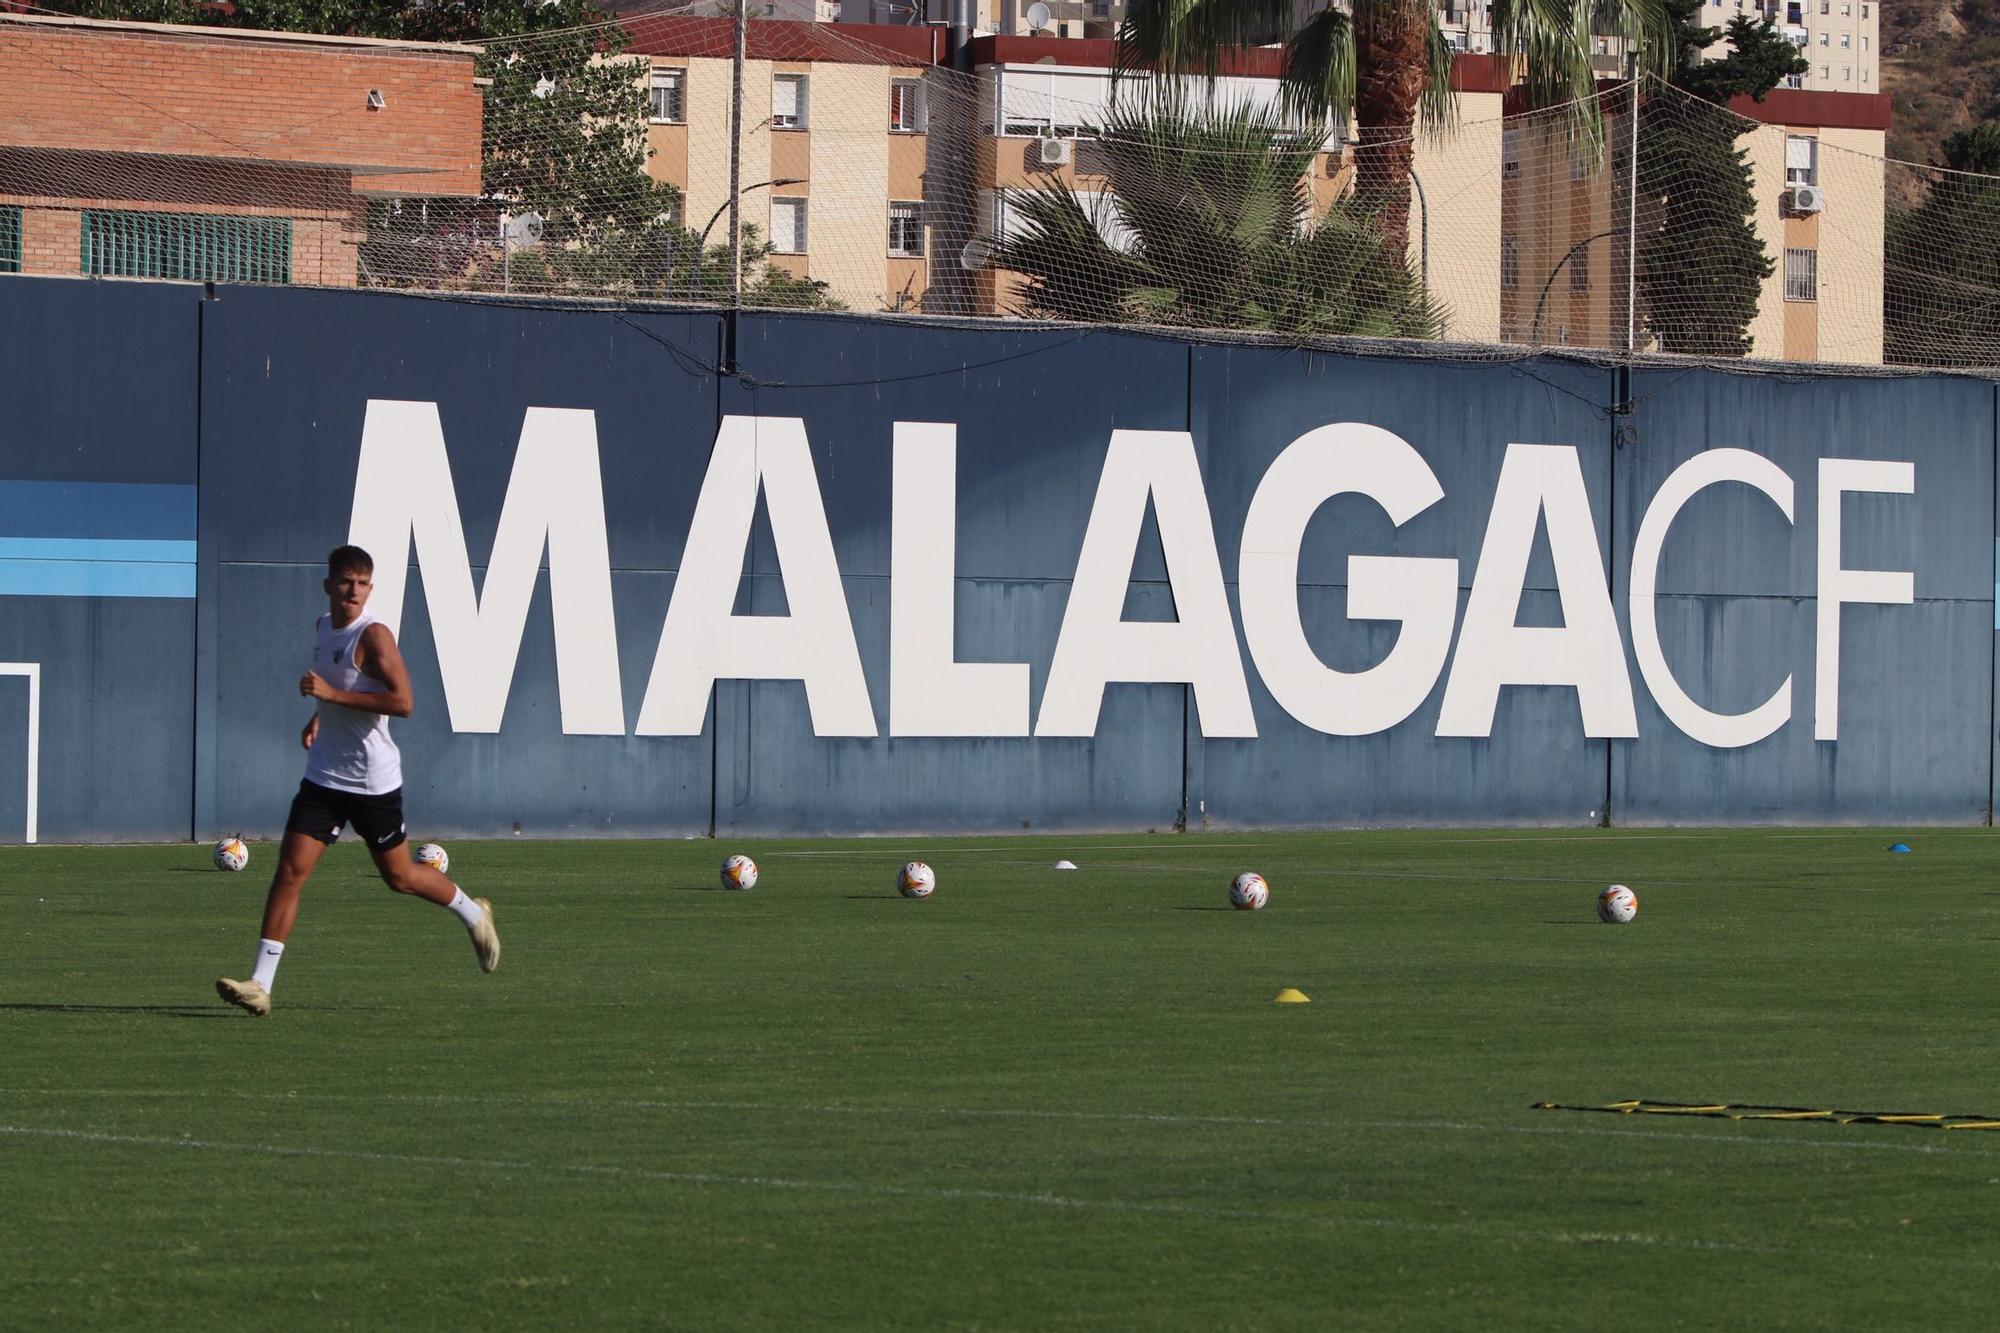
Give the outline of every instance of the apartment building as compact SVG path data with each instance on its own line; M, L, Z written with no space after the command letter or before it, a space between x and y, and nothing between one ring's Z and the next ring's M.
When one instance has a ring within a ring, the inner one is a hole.
M1872 94L1880 91L1879 6L1874 0L1763 0L1762 14L1770 19L1808 62L1807 72L1789 79L1787 87L1804 91ZM1709 0L1703 11L1709 25L1722 27L1739 12L1754 16L1760 12L1758 0Z
M482 105L473 67L477 48L0 13L0 272L354 285L370 198L472 198L480 193Z
M1890 110L1887 95L1817 93L1780 88L1760 102L1736 98L1730 110L1761 123L1735 141L1749 165L1753 198L1752 227L1775 268L1760 290L1749 332L1751 357L1864 364L1883 360L1884 157ZM1628 276L1633 230L1626 187L1628 118L1607 116L1604 152L1578 145L1558 116L1522 116L1511 118L1502 146L1501 339L1517 343L1622 349L1628 337ZM1639 232L1678 223L1670 178L1640 193L1644 202L1665 197L1664 212L1638 215ZM1638 350L1659 350L1647 337L1642 313L1631 321L1631 337Z
M1070 38L1114 38L1125 14L1124 0L971 0L970 21L975 35L1025 35ZM847 23L884 24L947 24L951 20L950 0L840 0L840 21Z
M932 220L927 191L930 147L928 82L943 57L942 33L923 27L761 22L749 26L744 76L746 114L740 161L741 215L772 247L771 263L789 273L826 282L829 295L856 311L918 310L930 284L926 261ZM684 224L718 242L726 240L730 174L733 24L727 19L676 16L627 20L632 42L626 55L648 61L652 101L649 174L684 191Z

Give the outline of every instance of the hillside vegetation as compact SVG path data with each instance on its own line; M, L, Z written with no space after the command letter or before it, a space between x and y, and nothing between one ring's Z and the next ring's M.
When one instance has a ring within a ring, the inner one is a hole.
M1890 157L1924 164L1942 160L1941 142L1951 134L2000 114L2000 0L1885 0L1880 9L1880 40L1883 53L1882 86L1892 97L1893 123L1887 140Z

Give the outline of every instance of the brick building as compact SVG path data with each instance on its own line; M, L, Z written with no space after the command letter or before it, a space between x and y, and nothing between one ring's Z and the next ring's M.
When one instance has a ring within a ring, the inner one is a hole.
M0 271L353 285L368 198L476 197L480 189L482 103L473 67L477 48L0 13Z

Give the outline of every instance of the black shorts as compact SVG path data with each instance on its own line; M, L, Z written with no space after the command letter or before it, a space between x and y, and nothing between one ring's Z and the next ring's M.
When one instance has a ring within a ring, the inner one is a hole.
M371 852L382 852L393 848L406 840L401 788L375 795L346 792L303 780L291 806L285 829L286 833L299 833L330 845L338 840L343 823L351 825Z

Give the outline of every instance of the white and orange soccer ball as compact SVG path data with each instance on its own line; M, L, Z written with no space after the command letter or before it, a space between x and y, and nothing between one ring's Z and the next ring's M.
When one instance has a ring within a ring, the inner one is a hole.
M433 843L425 843L418 846L413 853L413 859L417 864L430 866L441 873L448 873L449 855L441 845Z
M719 871L722 888L729 890L749 890L758 883L759 871L755 862L747 856L740 854L732 854L724 860Z
M902 867L897 876L897 888L904 897L915 899L929 898L936 888L936 876L931 867L920 861L912 861Z
M213 853L214 864L219 869L231 872L239 872L245 869L249 858L249 852L246 844L240 836L232 835L221 840L216 844Z
M1244 872L1235 878L1229 889L1229 900L1232 907L1238 910L1253 911L1262 909L1268 904L1270 893L1268 884L1262 876L1255 872Z
M1611 924L1627 924L1636 918L1639 906L1636 894L1625 885L1611 884L1601 891L1597 898L1597 914L1601 921Z

